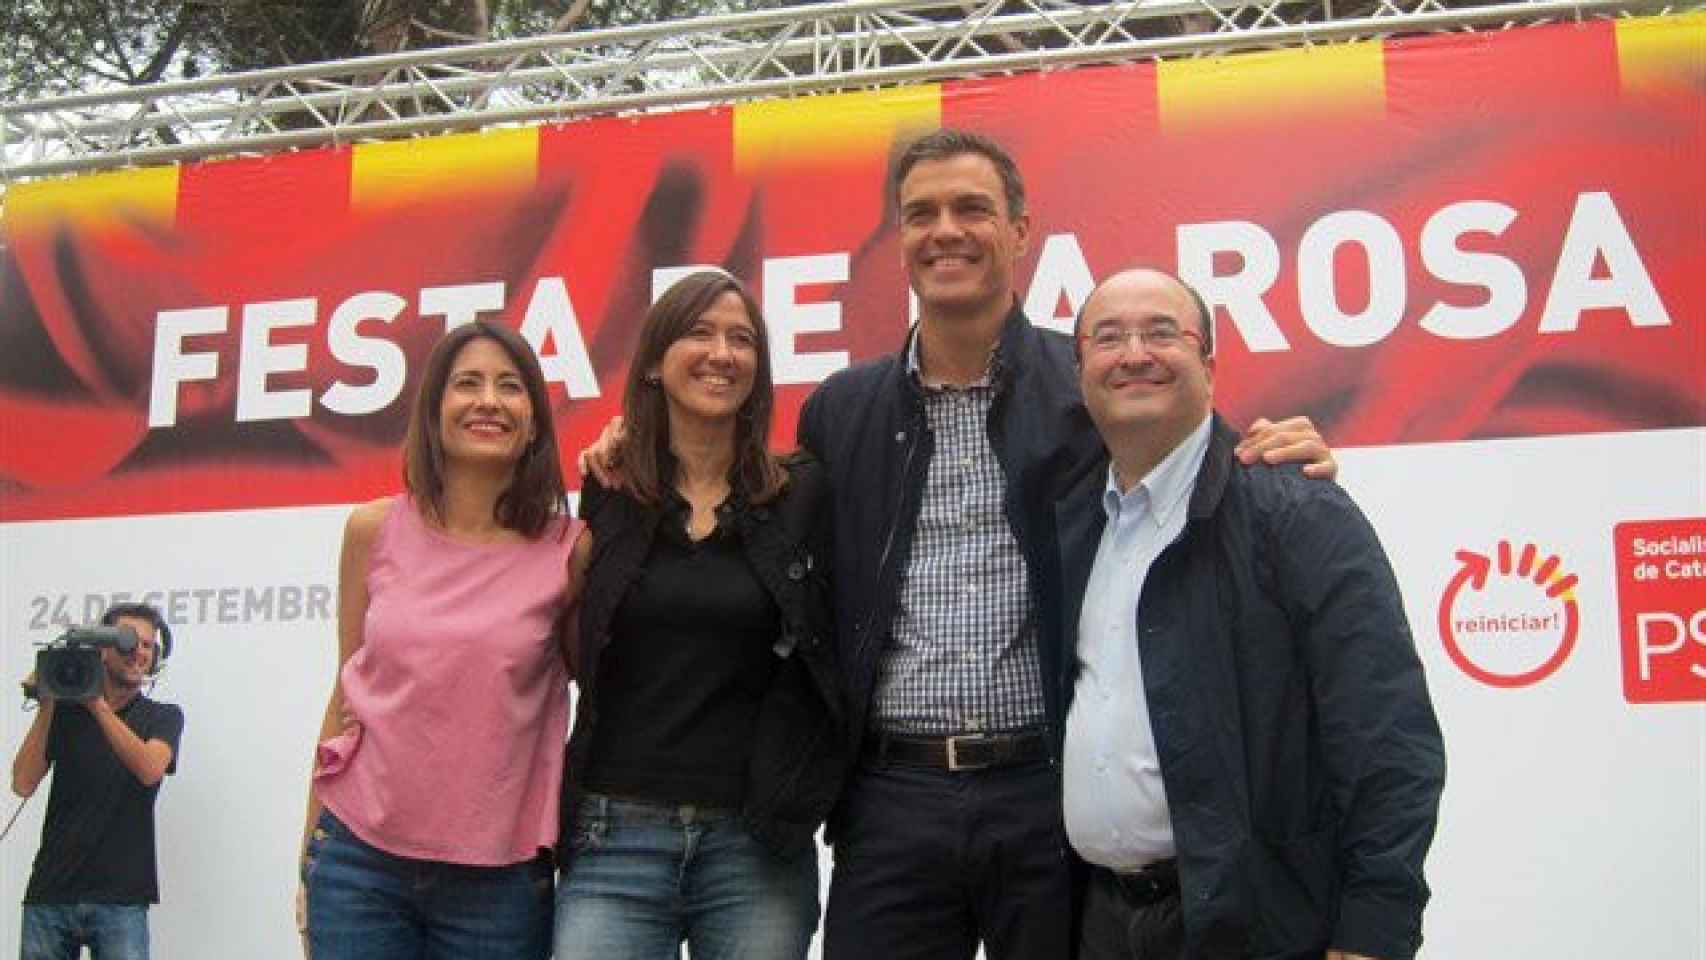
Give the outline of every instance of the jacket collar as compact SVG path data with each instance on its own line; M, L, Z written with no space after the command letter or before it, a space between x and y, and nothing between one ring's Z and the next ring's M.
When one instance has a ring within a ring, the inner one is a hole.
M1000 390L1010 384L1016 372L1017 362L1024 348L1023 339L1031 326L1016 296L1003 323L1002 331L989 360L985 381ZM912 395L922 398L923 392L920 357L920 321L910 328L900 354L902 377Z
M1212 415L1208 445L1190 502L1189 517L1193 519L1211 516L1218 510L1230 476L1234 467L1234 451L1238 436L1217 410Z

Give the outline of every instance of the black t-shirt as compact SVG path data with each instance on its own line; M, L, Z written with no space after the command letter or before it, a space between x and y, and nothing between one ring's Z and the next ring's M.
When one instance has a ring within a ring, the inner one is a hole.
M601 661L598 681L601 718L594 732L586 785L592 790L630 798L735 809L742 805L749 748L760 702L773 681L777 658L772 649L780 630L780 613L744 555L741 540L724 521L708 537L695 543L685 534L686 505L678 500L669 504L640 576L624 596L612 622L612 640Z
M93 717L81 704L58 703L48 736L47 757L53 772L41 843L24 899L26 903L71 903L148 904L159 903L153 806L161 784L146 788L122 763ZM172 760L166 772L175 772L184 718L178 706L150 700L140 694L116 713L142 741L159 740L172 747Z

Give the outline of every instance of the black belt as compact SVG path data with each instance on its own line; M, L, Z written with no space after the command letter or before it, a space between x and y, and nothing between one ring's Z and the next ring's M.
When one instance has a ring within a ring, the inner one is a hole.
M1135 872L1123 873L1101 867L1095 867L1097 874L1103 877L1127 904L1135 907L1152 905L1179 894L1179 884L1176 859L1170 858L1150 864Z
M1042 731L1026 731L1009 734L971 734L943 737L918 736L872 732L865 739L864 756L875 766L896 765L953 771L966 771L1017 765L1043 760L1048 754L1047 739Z

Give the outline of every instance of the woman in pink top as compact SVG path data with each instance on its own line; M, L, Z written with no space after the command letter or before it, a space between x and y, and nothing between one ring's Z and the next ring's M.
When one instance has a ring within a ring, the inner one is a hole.
M416 960L422 958L525 960L549 956L553 901L549 850L555 845L569 679L553 628L578 588L579 523L566 516L563 481L542 372L532 349L509 328L475 322L448 332L429 357L405 441L405 494L356 507L345 528L340 561L339 675L326 710L310 788L298 915L312 960Z

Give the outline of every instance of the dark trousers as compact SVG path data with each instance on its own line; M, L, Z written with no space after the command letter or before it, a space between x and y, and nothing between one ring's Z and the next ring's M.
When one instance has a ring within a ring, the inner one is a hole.
M833 833L834 864L825 925L825 960L971 960L981 941L990 960L1062 960L1070 955L1072 932L1071 876L1062 823L1058 766L1043 762L964 772L893 766L857 769L838 808Z
M1167 895L1154 900L1131 896L1129 891L1122 889L1113 874L1102 868L1091 868L1081 919L1079 960L1179 960L1183 951L1183 929L1179 894L1176 888Z

